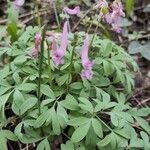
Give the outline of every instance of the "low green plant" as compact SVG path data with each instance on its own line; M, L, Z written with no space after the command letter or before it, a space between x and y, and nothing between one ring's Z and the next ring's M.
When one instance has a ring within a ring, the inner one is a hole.
M85 48L84 39L87 34L84 32L68 33L68 45L67 50L64 55L64 62L60 65L56 65L53 61L54 54L51 54L51 49L50 45L54 42L53 36L59 39L59 33L55 32L51 33L47 31L46 27L41 28L28 26L24 31L22 30L15 41L11 41L9 36L4 39L5 43L0 49L0 57L5 55L5 63L0 71L0 125L1 129L0 134L0 144L3 149L7 149L7 140L18 141L24 144L28 144L35 143L36 150L48 150L52 149L54 141L61 136L62 140L60 144L60 150L91 150L97 149L104 150L108 149L115 150L125 150L123 149L133 150L140 149L149 150L149 139L150 129L148 124L144 118L150 114L150 108L143 108L139 109L132 106L129 99L133 92L134 84L134 74L138 68L136 62L124 50L124 49L108 39L103 39L95 34L89 34L90 41L89 50L89 55L92 61L92 78L88 79L84 78L81 73L83 67L83 60L81 60L81 49ZM41 43L35 42L34 35L39 36L38 32L42 32ZM31 51L34 45L35 50L39 50L35 57ZM53 37L47 37L48 32Z

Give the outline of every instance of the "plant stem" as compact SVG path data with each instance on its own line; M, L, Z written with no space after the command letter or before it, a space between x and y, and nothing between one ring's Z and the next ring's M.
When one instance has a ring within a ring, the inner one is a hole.
M42 66L43 62L44 48L44 42L46 30L46 25L43 30L42 36L42 40L40 50L39 65L39 72L38 87L38 94L37 92L38 96L38 108L39 116L41 114L41 110L40 105L41 101L40 96L41 98L41 84L42 76L41 78L42 74Z
M50 59L50 48L48 43L47 41L47 46L48 46L47 50L48 60L48 65L49 79L49 83L52 89L52 73Z
M54 0L53 5L53 7L54 11L57 24L59 29L60 29L60 23L57 10L56 5Z
M96 115L95 115L98 120L104 125L112 132L114 132L107 124Z
M38 0L34 0L35 6L35 12L37 13L37 17L35 17L39 27L41 27L41 23L39 9L39 5Z
M90 23L89 28L88 26L87 34L88 34L93 24L93 19Z
M95 37L97 33L98 28L100 24L100 21L98 21L98 23L94 31L94 33L92 37L92 39L90 43L89 49L90 49L94 41Z
M75 35L74 40L73 44L74 44L72 51L71 57L71 61L69 67L69 71L67 83L67 94L69 91L69 83L71 75L73 65L72 67L73 63L73 61L74 53L76 45L77 39L77 35L75 33L74 37Z

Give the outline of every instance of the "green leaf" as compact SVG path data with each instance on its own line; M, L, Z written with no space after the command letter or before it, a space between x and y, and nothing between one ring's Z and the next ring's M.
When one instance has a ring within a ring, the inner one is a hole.
M135 0L126 0L125 3L126 11L128 16L132 15L130 14L133 13L134 6L135 2Z
M76 150L74 149L74 145L71 141L67 141L66 144L61 144L61 150Z
M80 102L83 102L78 105L82 108L80 109L82 109L91 113L93 113L94 109L92 103L86 98L79 97ZM82 105L82 103L83 103L83 104Z
M22 127L26 126L25 123L26 122L22 122L18 124L15 129L15 134L21 142L25 144L34 143L39 141L43 139L43 137L41 137L37 134L35 135L33 134L33 130L29 130L29 133L27 134L22 133L22 129L23 130L25 129Z
M59 124L60 124L62 128L66 127L68 120L68 115L65 109L58 103L57 111L58 121L59 119Z
M36 150L51 150L50 145L47 139L47 138L43 140L38 144L38 145Z
M68 125L75 126L79 126L85 124L89 122L90 118L82 117L76 117L78 118L74 118L68 121Z
M83 88L83 84L80 82L75 82L71 84L70 83L70 87L73 89L74 89L78 90Z
M106 135L104 139L97 143L98 146L100 147L104 147L108 145L111 141L111 134L107 134L109 135Z
M101 123L96 119L94 118L92 118L92 126L95 132L96 135L97 133L97 137L98 135L101 139L103 136L103 131Z
M37 102L37 98L32 97L28 99L21 105L20 109L21 111L21 116L23 114L34 106L35 106L35 105Z
M65 100L61 101L61 105L66 108L70 110L79 110L78 102L77 101L72 95L69 94L67 95Z
M21 106L25 101L25 99L21 92L17 89L16 89L13 95L13 100L12 109L15 114L19 115L21 113L20 110L21 112L20 108Z
M14 63L17 65L21 65L25 62L27 61L27 56L22 55L20 56L21 55L17 56L14 60Z
M42 112L42 113L37 119L34 124L34 128L38 128L42 126L46 121L47 120L51 120L51 110L46 110L48 111Z
M32 83L22 83L20 86L19 84L17 88L19 89L19 90L28 92L33 91L36 89L37 85Z
M52 91L48 85L41 85L41 92L45 95L50 98L55 99L55 95L53 91Z
M103 55L104 57L109 56L112 50L112 42L107 42L107 44L104 50Z
M111 148L112 150L116 150L117 146L116 135L113 133L111 133L111 143L110 141Z
M148 123L149 122L147 122L142 118L138 117L134 117L137 121L140 126L149 134L150 134L150 127Z
M57 135L59 135L61 132L60 126L57 114L54 108L52 108L52 113L51 111L52 119L52 124L53 132Z
M91 121L89 121L89 122L83 125L82 125L75 130L71 138L72 141L75 142L75 143L80 141L86 136L91 125Z
M11 131L7 130L1 130L0 133L0 145L2 150L7 150L8 149L7 146L7 139L14 141L15 141L19 140L17 138Z
M7 26L7 31L11 37L11 41L14 42L16 41L18 37L17 36L17 27L16 23L9 23Z

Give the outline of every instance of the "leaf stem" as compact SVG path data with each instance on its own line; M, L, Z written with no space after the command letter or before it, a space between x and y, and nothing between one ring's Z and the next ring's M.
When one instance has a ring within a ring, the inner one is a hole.
M94 33L92 37L92 39L90 43L89 49L90 49L94 41L95 37L97 33L98 27L99 29L100 21L98 21L98 23L94 31Z
M49 79L49 83L52 89L53 84L52 81L52 73L50 59L50 48L48 42L49 41L46 41L47 43L48 48L47 49L48 61L48 65Z
M42 74L42 69L43 59L44 55L43 57L44 53L44 42L46 30L46 25L43 30L42 36L42 40L40 50L39 65L39 72L38 87L38 94L37 92L38 96L38 108L39 116L41 114L41 110L40 105L41 101L40 97L41 99L41 84L42 76L41 78Z
M37 22L39 27L41 27L41 23L39 9L39 5L38 0L34 0L35 6L35 11L37 14L37 18L35 15L35 18Z
M98 120L104 125L112 132L114 132L107 124L96 115L95 115Z
M73 61L74 53L77 41L77 35L75 34L73 35L75 36L74 39L73 45L74 44L72 51L71 57L71 61L69 67L69 71L67 83L67 94L69 91L69 83L71 75L73 65Z

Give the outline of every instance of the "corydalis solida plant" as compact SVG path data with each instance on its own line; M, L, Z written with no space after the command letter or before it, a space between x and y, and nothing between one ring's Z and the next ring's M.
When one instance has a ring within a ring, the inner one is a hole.
M71 145L70 150L77 150L81 149L81 142L84 150L88 147L91 139L91 134L93 139L92 150L98 149L112 149L111 146L102 148L101 145L104 144L103 139L110 145L115 142L115 149L123 149L117 146L121 145L124 133L126 137L129 137L125 131L123 126L129 125L133 120L129 113L133 110L128 113L129 106L124 103L126 95L130 93L123 89L125 91L118 90L117 92L116 83L120 84L130 90L132 86L130 72L129 68L132 68L132 62L130 57L118 46L109 40L104 40L100 37L98 35L89 48L90 42L92 35L89 35L77 32L77 37L72 32L68 37L67 48L68 52L65 51L61 52L62 45L63 37L61 40L57 40L57 33L51 34L52 38L44 39L48 37L43 36L42 39L40 54L40 59L34 59L23 54L22 53L22 45L20 41L17 41L18 46L16 48L20 52L17 56L17 61L10 63L11 68L9 73L7 67L4 72L9 75L7 80L4 76L4 81L9 82L8 87L15 91L10 98L13 103L12 110L19 118L15 133L22 143L34 143L41 150L41 147L49 149L58 134L65 140L67 139L63 136L64 131L71 141L61 144L61 150L65 150ZM22 37L25 39L28 38L27 47L31 43L34 35L35 35L34 47L38 48L39 44L41 40L39 34L34 33L42 30L38 28L37 30L31 28L26 31L25 36L28 32L29 36ZM92 71L93 63L89 58L88 53L91 50L94 62L94 77ZM41 81L41 91L36 96L37 90L37 81ZM46 40L52 44L52 49L47 49L45 42ZM13 54L8 53L11 59L12 61L16 55L16 51L12 51ZM38 104L41 111L37 114L37 97L40 99ZM128 144L123 147L127 148L130 141L127 139L124 143ZM51 66L51 76L47 69ZM103 114L107 114L107 119L103 119ZM49 59L48 56L54 56L54 60ZM53 67L53 63L49 63L48 60L53 61L55 65ZM5 97L1 97L7 99L10 89ZM57 53L61 54L61 57L57 57ZM92 81L89 82L83 79L84 78ZM52 54L45 54L46 51ZM4 86L4 93L7 89ZM36 67L42 63L41 67ZM15 69L11 69L14 65L15 65ZM66 90L67 85L70 90ZM120 136L117 132L121 131ZM48 76L51 80L49 83ZM39 70L39 78L37 75ZM58 64L60 68L56 67ZM4 108L2 105L0 108Z
M107 1L105 0L99 0L98 2L97 0L97 5L95 7L96 9L100 9L100 18L101 18L105 21L112 26L112 30L117 31L115 32L119 33L121 32L121 28L119 26L119 22L121 17L125 17L125 13L123 12L123 8L122 4L120 0L116 0L109 6Z

